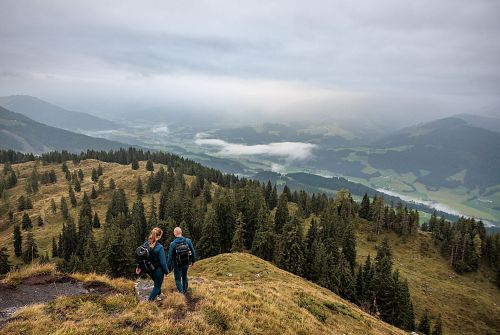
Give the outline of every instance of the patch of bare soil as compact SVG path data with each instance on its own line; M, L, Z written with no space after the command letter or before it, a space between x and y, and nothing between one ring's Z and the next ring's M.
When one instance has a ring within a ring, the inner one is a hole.
M26 306L37 303L45 303L50 301L59 296L72 296L91 293L101 295L112 293L114 289L101 282L94 281L82 283L63 275L51 275L41 275L28 278L16 287L4 285L0 285L0 328L9 319L12 314Z

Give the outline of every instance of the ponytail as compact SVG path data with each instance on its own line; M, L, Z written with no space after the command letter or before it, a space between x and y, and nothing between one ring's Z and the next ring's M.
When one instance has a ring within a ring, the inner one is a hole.
M153 249L156 244L157 241L161 238L163 233L162 229L156 227L151 230L148 240L150 248Z

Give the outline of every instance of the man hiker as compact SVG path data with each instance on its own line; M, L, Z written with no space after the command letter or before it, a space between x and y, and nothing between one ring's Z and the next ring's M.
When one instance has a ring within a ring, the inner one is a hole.
M180 227L176 227L174 230L175 239L171 242L168 253L167 265L169 269L173 269L176 286L180 293L185 294L188 287L188 279L187 274L190 264L194 265L195 259L195 250L191 240L182 236L182 231Z

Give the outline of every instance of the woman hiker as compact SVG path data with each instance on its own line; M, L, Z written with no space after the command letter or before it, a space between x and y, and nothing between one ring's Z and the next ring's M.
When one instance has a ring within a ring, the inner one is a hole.
M166 260L166 255L164 249L162 245L159 241L162 237L163 233L162 229L156 227L152 229L147 242L152 253L152 257L154 262L155 268L153 272L149 273L150 277L152 278L154 283L154 287L151 292L148 298L148 301L160 300L162 299L161 288L163 282L164 276L169 273Z

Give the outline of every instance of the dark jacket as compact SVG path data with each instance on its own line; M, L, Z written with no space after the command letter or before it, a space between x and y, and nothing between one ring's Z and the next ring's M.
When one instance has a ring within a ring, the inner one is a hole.
M192 253L191 262L194 264L196 257L195 250L191 240L189 238L181 237L176 237L171 243L169 247L167 265L169 269L176 265L174 261L175 254L174 256L176 245L180 243L186 243L190 249Z
M153 249L153 254L155 261L155 267L160 268L161 268L164 273L164 274L168 274L169 272L167 265L165 252L163 247L161 243L157 242L154 248Z

